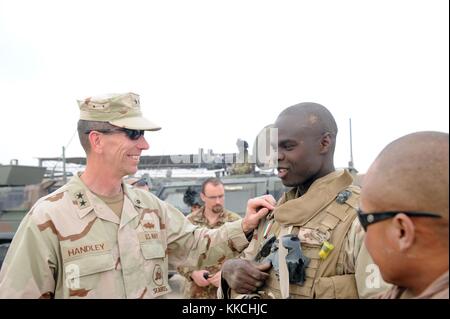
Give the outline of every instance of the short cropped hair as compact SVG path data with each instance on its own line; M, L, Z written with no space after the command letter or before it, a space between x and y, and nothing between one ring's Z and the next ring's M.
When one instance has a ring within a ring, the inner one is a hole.
M117 127L107 122L99 121L97 121L79 120L78 122L77 129L80 142L83 148L86 153L87 156L91 150L91 146L89 140L89 132L95 130L104 130L113 129Z
M205 188L207 184L211 184L215 186L219 185L223 185L223 182L218 178L214 177L210 177L203 181L201 188L201 191L204 195L205 193Z

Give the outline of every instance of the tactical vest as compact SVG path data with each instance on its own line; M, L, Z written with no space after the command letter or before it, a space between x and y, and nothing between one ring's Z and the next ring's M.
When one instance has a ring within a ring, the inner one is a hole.
M359 298L354 274L344 274L343 267L343 252L346 236L356 216L356 212L359 196L359 188L349 184L344 190L340 192L320 209L306 220L299 222L294 222L287 226L281 225L273 219L273 215L268 218L262 230L258 230L257 236L268 238L273 234L278 238L281 232L295 234L300 238L302 253L311 260L305 270L306 279L303 285L289 284L289 298ZM258 292L259 298L283 298L280 289L281 284L273 268L263 290ZM323 259L319 256L324 240L334 245L334 249ZM260 242L259 249L263 245L264 239Z

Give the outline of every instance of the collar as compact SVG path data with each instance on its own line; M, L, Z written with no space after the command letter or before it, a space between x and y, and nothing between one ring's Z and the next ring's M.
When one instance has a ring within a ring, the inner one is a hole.
M447 297L448 299L449 279L449 272L448 270L445 272L432 282L420 295L415 298L420 299L425 299L423 298L429 299L433 297L433 296L443 292L447 289Z
M307 222L325 207L329 205L331 201L333 201L338 193L350 185L353 181L351 174L346 170L341 171L335 171L314 181L305 194L300 197L298 195L297 188L292 189L290 192L284 194L280 202L279 206L274 209L274 217L277 222L283 225L295 225L302 226Z
M133 186L126 184L122 181L122 188L124 191L124 204L120 224L120 229L125 225L134 220L135 221L134 228L138 226L137 222L139 214L138 210L145 208L144 202L140 199L138 192L134 191Z
M205 206L202 206L200 209L192 213L191 214L191 220L194 222L203 224L210 225L209 222L205 216L204 211L205 213ZM219 217L216 224L213 225L217 225L224 222L227 212L228 211L224 208L223 212L219 214Z
M77 212L80 219L84 217L93 211L99 218L121 225L121 227L126 224L139 215L139 213L133 205L142 208L142 203L137 193L132 191L130 186L122 182L122 188L124 192L124 201L121 219L97 196L92 192L89 189L80 178L81 173L76 173L67 184L69 192L72 198L73 203L78 206Z
M191 218L193 222L199 223L203 223L207 222L206 218L204 215L205 206L202 206L201 208L196 211L191 213Z
M69 181L67 185L68 190L74 204L78 206L77 212L80 219L84 217L91 212L94 208L90 200L92 196L97 197L93 194L92 194L84 183L80 178L82 172L79 172L72 177Z
M122 187L124 191L125 196L127 196L133 204L135 206L139 208L149 208L145 206L139 195L137 191L134 190L132 186L126 183L122 182Z

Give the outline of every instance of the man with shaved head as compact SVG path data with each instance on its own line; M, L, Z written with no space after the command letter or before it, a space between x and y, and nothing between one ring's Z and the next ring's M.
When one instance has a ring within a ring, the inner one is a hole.
M362 225L367 232L365 243L374 261L379 267L384 280L396 285L378 297L383 298L449 298L449 134L437 132L417 132L400 138L389 144L379 155L369 169L364 179L358 215Z
M338 129L332 114L324 106L314 103L300 103L284 110L278 117L274 125L278 132L278 141L273 146L278 148L278 175L285 186L293 188L280 199L277 207L259 225L249 246L244 252L241 259L227 260L222 267L222 292L225 297L240 298L361 298L377 293L385 287L381 281L373 285L367 283L367 266L373 263L363 244L364 231L358 221L356 211L359 199L359 188L351 184L353 180L348 170L335 170L333 159Z

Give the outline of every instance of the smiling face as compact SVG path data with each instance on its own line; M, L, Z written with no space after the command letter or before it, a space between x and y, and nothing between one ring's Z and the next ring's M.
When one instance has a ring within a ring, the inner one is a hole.
M323 165L324 158L321 153L321 135L317 134L316 130L302 124L297 118L285 116L277 118L275 125L278 130L278 175L281 179L284 185L289 187L300 186L314 179L320 171Z
M303 102L284 109L278 117L274 125L278 132L278 175L281 179L284 185L290 187L297 187L301 194L307 191L309 187L315 180L324 176L334 171L333 155L337 132L337 127L334 119L331 113L323 106L319 104L311 102Z
M136 140L131 139L123 132L115 132L108 134L102 134L102 145L103 143L102 151L103 149L102 156L104 164L110 170L116 173L121 177L129 175L135 174L138 168L139 161L142 151L148 149L149 145L143 135Z

